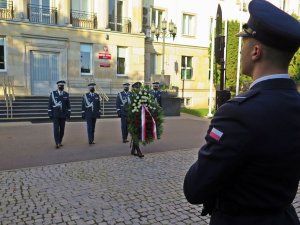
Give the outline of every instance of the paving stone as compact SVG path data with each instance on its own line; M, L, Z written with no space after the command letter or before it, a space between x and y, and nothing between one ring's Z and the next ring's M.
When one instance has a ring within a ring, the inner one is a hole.
M32 225L36 224L47 225L91 225L95 224L103 225L118 224L116 225L143 224L170 224L175 225L192 224L209 225L209 217L200 217L201 207L188 204L182 192L182 184L186 171L195 160L199 149L159 153L146 154L144 160L130 156L126 156L62 164L0 172L0 224ZM300 195L299 190L294 202L298 217L300 214Z

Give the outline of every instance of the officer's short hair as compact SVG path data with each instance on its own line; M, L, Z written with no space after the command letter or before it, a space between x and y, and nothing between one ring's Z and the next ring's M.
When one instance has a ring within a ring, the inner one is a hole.
M269 2L264 0L252 0L249 4L248 8L249 8L250 17L247 23L243 25L243 31L237 34L237 36L242 37L250 37L255 39L267 46L283 51L295 53L298 49L300 45L300 22L298 21L290 15L275 6Z

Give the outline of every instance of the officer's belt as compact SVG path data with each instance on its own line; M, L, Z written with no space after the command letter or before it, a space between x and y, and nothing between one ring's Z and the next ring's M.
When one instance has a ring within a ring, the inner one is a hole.
M229 215L236 216L265 216L278 215L278 214L283 212L290 207L292 206L290 205L280 208L268 209L254 208L250 207L246 207L238 205L233 202L226 201L218 199L216 201L215 210Z

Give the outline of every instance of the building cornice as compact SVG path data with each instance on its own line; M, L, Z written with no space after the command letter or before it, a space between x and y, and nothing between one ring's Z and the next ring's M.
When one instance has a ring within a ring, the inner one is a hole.
M114 31L109 30L111 29L93 29L79 28L75 28L71 26L64 26L56 24L55 25L43 24L39 24L21 21L20 20L16 21L12 20L0 20L0 23L14 25L18 26L19 25L25 25L33 27L38 27L50 29L55 29L64 30L70 32L84 32L99 33L112 35L127 36L132 37L145 38L145 34L143 33L125 33ZM58 39L56 38L55 38L56 40Z

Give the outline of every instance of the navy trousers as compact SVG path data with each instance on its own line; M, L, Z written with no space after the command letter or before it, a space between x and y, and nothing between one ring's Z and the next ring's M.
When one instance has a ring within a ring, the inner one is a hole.
M86 120L87 124L87 128L88 138L89 143L92 143L94 140L94 135L96 122L97 118L95 118L87 117Z
M127 118L127 116L123 115L121 115L121 124L122 136L123 140L127 140L128 134Z
M56 145L61 144L62 142L62 141L64 134L66 118L53 118L53 125L54 137Z

